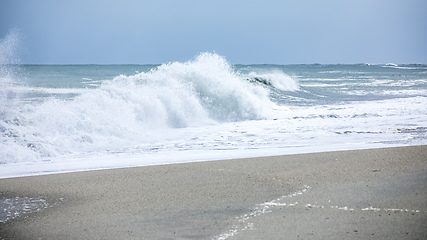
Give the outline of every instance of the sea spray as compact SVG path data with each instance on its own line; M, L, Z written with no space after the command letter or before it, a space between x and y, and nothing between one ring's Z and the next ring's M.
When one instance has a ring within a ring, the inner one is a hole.
M16 74L17 68L16 64L20 63L19 62L19 57L18 59L17 54L19 47L21 38L20 33L18 29L12 29L4 38L0 40L0 114L4 115L8 110L12 108L11 104L14 103L12 99L16 97L16 93L10 90L10 86L13 84L14 78Z

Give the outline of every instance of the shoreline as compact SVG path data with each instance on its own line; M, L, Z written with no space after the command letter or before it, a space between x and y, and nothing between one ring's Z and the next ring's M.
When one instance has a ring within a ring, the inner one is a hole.
M173 164L89 171L0 179L1 199L25 198L44 199L49 206L0 224L0 239L82 239L86 238L117 239L260 239L301 238L305 239L392 238L427 238L427 145L399 147L317 153Z
M25 177L39 176L55 174L73 173L91 171L105 170L126 168L139 167L161 166L165 165L190 163L231 160L255 158L289 156L294 155L322 153L365 150L387 148L416 147L425 145L392 145L386 147L382 146L356 147L351 148L340 146L336 150L326 149L321 150L317 148L298 150L294 149L285 154L277 152L274 150L269 154L264 151L256 151L242 154L232 155L222 152L216 152L212 153L207 157L205 153L195 151L189 155L185 153L182 155L178 153L172 158L168 155L156 154L155 156L139 155L108 155L86 156L71 158L61 158L57 160L42 162L21 162L3 165L0 174L0 180L5 179ZM142 164L140 159L145 159ZM88 168L88 162L90 163Z

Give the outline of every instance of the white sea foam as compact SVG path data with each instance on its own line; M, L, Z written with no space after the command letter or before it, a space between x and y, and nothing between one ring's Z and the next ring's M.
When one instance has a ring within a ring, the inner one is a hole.
M11 199L9 198L0 199L0 224L14 219L20 217L24 217L29 214L34 212L38 212L51 206L49 204L45 199L41 198L20 197L16 197Z
M43 113L34 119L45 117L46 126L39 126L26 136L28 146L11 144L3 149L13 157L27 158L37 153L41 155L32 162L24 161L2 165L0 178L45 173L77 171L89 169L112 168L128 166L142 166L182 162L236 158L312 152L328 151L425 144L426 128L416 127L425 124L427 112L421 107L427 105L427 98L419 97L364 103L354 103L350 105L279 108L275 110L278 118L252 121L226 122L180 128L164 128L153 125L145 133L143 127L137 125L135 120L127 119L126 109L115 116L111 116L104 112L94 111L92 116L102 115L95 119L80 119L83 115L75 116L62 113L46 117ZM33 128L26 126L26 131ZM64 119L59 122L54 119ZM79 111L70 109L75 113Z
M165 64L129 76L121 75L113 79L97 82L105 76L86 74L74 76L75 66L67 73L74 77L65 78L70 81L77 79L78 88L66 81L54 87L18 83L21 79L4 73L1 77L4 86L0 116L0 178L47 173L183 162L285 154L423 144L427 144L427 117L425 88L409 89L413 86L422 86L425 76L421 75L413 79L389 79L370 77L357 80L341 78L347 73L338 69L336 79L323 78L312 71L319 66L311 66L308 73L299 73L291 77L276 67L251 67L239 68L231 65L222 57L216 54L204 53L190 61ZM374 98L362 101L350 94L359 91L370 91ZM400 98L395 95L405 92L410 94ZM383 87L375 93L370 87ZM314 86L317 81L327 85ZM53 77L48 84L57 83ZM86 88L95 82L97 87ZM103 67L109 71L114 68ZM56 70L64 68L51 67Z

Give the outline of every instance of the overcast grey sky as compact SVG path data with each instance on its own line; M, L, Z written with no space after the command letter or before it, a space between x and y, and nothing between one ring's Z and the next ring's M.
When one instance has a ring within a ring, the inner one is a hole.
M304 63L427 63L427 0L306 0L214 0L210 1L198 0L65 0L0 0L0 38L4 38L12 28L18 29L22 38L20 59L24 63L61 64L131 64L160 63L189 60L200 52L213 51L225 57L232 63L250 64L255 63L289 64Z

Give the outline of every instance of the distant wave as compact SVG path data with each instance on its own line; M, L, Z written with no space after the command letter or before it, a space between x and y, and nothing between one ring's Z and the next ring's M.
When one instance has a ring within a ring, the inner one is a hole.
M296 91L300 89L297 81L281 71L277 70L266 73L262 73L250 72L248 75L248 80L252 82L255 82L274 87L274 88L285 91Z
M382 66L385 67L400 69L414 69L412 70L419 69L423 69L427 70L427 65L425 64L399 64L389 63Z

